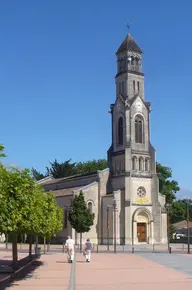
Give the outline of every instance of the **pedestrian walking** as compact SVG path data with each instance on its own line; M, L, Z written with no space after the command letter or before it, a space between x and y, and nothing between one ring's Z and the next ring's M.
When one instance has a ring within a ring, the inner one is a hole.
M92 243L91 243L89 238L88 238L85 244L85 248L84 253L85 251L86 262L90 262L91 258L92 247Z
M73 263L74 257L74 246L75 244L73 239L70 238L72 237L68 236L65 244L65 248L67 249L67 255L68 261L69 263Z

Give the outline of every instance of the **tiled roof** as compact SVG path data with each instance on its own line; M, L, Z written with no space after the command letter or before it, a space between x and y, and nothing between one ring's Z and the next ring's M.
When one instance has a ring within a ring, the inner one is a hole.
M117 54L126 50L133 51L133 52L142 53L142 51L133 38L130 34L128 34L120 46L116 53Z
M53 193L55 197L61 197L69 195L71 195L74 193L71 191L76 190L78 190L78 188L80 192L81 187L73 187L71 188L62 189L53 191L50 192Z
M98 177L97 172L93 172L91 173L85 174L68 177L64 178L54 179L47 183L41 185L44 187L45 191L52 191L65 189L76 188L85 186L94 182L95 181L97 181Z
M176 229L180 229L187 228L187 222L188 221L184 220L173 224L174 228ZM189 225L189 227L192 228L192 223L190 220Z

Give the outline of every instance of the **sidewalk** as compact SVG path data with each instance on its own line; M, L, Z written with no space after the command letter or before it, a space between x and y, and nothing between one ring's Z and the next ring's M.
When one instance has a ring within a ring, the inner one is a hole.
M142 257L132 254L93 254L91 263L84 263L85 259L81 255L77 255L76 260L76 290L98 290L106 289L104 290L112 289L125 290L129 289L134 290L163 290L180 290L185 287L185 290L189 290L192 289L192 276L188 276L183 273L177 271L148 260Z
M67 261L66 254L55 254L53 255L42 255L40 261L42 262L42 266L36 268L33 272L29 273L26 277L20 280L15 281L8 289L11 290L66 290L68 289L72 264L69 264Z

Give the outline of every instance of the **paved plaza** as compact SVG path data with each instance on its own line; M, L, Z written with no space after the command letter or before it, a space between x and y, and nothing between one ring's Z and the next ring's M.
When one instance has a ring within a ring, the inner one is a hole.
M66 254L60 253L51 253L46 255L42 255L37 267L34 265L33 269L20 279L16 280L7 288L2 289L19 290L38 290L51 289L58 290L63 289L75 290L118 289L126 289L137 290L142 289L150 290L169 289L180 290L183 286L186 289L192 289L192 255L156 253L145 253L135 254L127 253L111 254L105 253L93 253L91 263L86 263L82 254L77 253L75 264L68 264Z

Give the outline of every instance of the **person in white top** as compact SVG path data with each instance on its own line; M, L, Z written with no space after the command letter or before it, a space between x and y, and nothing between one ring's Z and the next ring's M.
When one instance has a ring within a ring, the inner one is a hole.
M65 248L67 248L68 260L69 263L73 263L74 255L74 243L75 245L73 238L72 240L70 236L68 236L65 244Z

